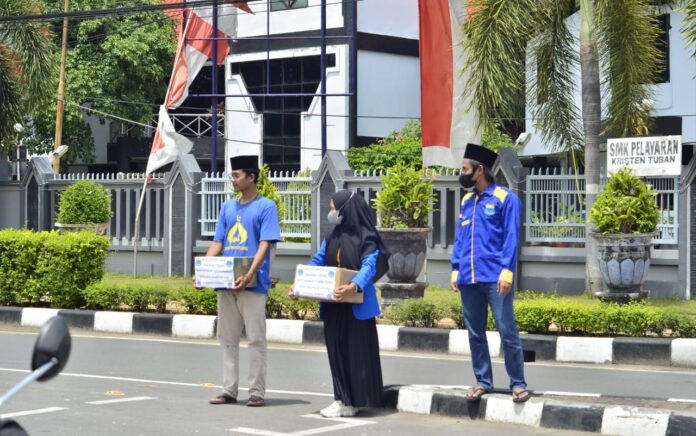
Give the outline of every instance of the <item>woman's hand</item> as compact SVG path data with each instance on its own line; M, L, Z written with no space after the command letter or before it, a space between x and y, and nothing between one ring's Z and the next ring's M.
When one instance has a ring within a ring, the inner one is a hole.
M288 293L288 297L293 300L296 301L299 299L298 297L294 295L294 285L291 285L289 288Z
M348 296L357 292L357 285L354 283L350 283L348 284L342 285L336 288L333 293L335 301L342 301Z

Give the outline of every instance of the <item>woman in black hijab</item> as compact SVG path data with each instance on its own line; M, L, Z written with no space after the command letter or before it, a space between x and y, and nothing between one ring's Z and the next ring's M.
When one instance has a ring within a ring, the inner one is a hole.
M387 272L389 253L375 226L374 215L362 196L346 189L332 194L328 219L335 227L308 265L339 267L359 271L349 284L339 286L334 292L334 298L339 302L347 295L357 292L363 292L363 303L358 304L338 303L320 303L320 315L324 323L324 332L332 377L335 402L319 412L326 417L343 417L354 416L361 407L381 407L383 388L377 331L375 317L381 314L374 283ZM289 295L293 296L291 287Z

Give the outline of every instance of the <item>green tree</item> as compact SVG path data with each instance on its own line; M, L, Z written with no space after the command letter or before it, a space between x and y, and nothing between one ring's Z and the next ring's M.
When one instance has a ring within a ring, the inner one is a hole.
M350 167L356 170L386 170L398 164L404 164L412 168L420 169L422 165L422 137L421 124L419 120L412 120L407 122L401 130L391 132L389 136L381 139L376 143L366 147L354 147L349 150L347 157Z
M89 113L75 105L80 105L140 122L149 122L153 116L152 104L160 104L164 99L171 71L176 45L176 34L173 21L160 12L149 12L118 16L105 16L89 19L71 21L69 27L69 46L66 68L66 100L63 133L63 142L71 147L65 159L69 162L79 158L85 161L92 161L94 156L94 145L90 128L84 120L83 113ZM55 125L56 102L54 98L51 104L34 113L34 136L27 142L33 152L44 152L52 149ZM81 11L121 7L129 3L122 0L71 0L71 11ZM63 0L40 0L46 12L62 12ZM57 88L58 78L56 73L46 88L52 96ZM57 60L60 55L60 38L55 38L54 55ZM159 4L162 0L141 0L138 4Z
M23 22L0 23L0 155L7 155L16 143L16 134L13 128L14 124L20 122L36 108L46 103L47 97L45 90L46 84L54 73L56 65L49 30L40 24ZM0 17L5 16L28 15L36 12L40 6L34 0L0 0Z
M599 150L600 132L615 137L645 134L649 126L649 108L642 103L650 94L650 89L643 85L653 82L664 65L657 45L659 29L654 6L675 6L679 1L656 0L469 0L472 12L464 30L467 35L469 86L478 113L498 119L513 118L525 101L508 98L527 85L527 99L543 140L557 151L583 151L586 183L586 206L589 211L599 190ZM595 241L588 237L586 241L586 290L599 291L602 281L594 256ZM580 109L574 104L575 86L572 70L580 62L582 100ZM569 28L567 18L579 10L580 16L579 55L576 41ZM534 73L528 83L525 75L528 67ZM525 53L532 62L525 67ZM602 118L605 122L605 130L601 132ZM588 221L586 231L590 233L591 225ZM604 69L600 80L600 63Z

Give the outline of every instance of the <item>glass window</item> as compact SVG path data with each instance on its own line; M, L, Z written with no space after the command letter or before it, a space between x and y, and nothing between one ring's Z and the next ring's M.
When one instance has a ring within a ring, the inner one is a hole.
M305 8L308 6L308 0L271 0L271 11L276 11L292 9Z

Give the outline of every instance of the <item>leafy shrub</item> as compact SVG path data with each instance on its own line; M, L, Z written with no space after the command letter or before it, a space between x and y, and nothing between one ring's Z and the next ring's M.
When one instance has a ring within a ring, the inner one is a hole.
M123 295L123 301L132 311L139 312L147 312L151 302L154 302L156 289L149 286L136 285L132 285L127 288L129 289L124 289Z
M217 315L217 292L211 289L197 289L192 286L187 286L180 289L178 292L177 301L187 309L187 313L192 314L213 315Z
M4 304L35 305L39 304L65 308L81 307L84 303L83 292L88 286L101 280L104 270L104 264L109 244L108 238L91 232L83 232L60 235L55 232L35 232L27 230L0 230L0 271L0 298Z
M432 181L419 171L402 164L398 164L389 170L387 174L381 177L382 189L378 191L374 204L380 226L388 228L422 228L428 225L428 216L433 207L434 196L432 188Z
M319 301L304 299L293 300L288 297L286 287L270 289L266 304L267 313L272 318L283 318L299 320L313 319L317 319L319 314Z
M610 179L593 204L590 213L590 222L597 227L598 231L602 233L652 233L656 231L659 218L659 210L655 200L656 192L641 179L631 173L631 169L623 168L617 172L612 174Z
M108 222L112 218L111 203L111 198L108 191L102 186L94 182L86 180L80 180L71 185L60 195L59 204L59 210L56 219L60 224L95 224Z
M83 308L97 310L114 310L121 304L122 300L123 289L116 286L103 283L95 283L88 286L83 293L85 304Z
M396 323L411 327L436 327L439 320L448 314L442 305L438 305L430 301L422 299L410 299L388 308L385 312L385 316Z
M354 147L349 150L347 157L350 168L357 170L386 170L397 165L401 165L418 170L422 168L422 134L420 120L410 120L401 130L392 132L388 137L381 139L375 144L365 147Z

